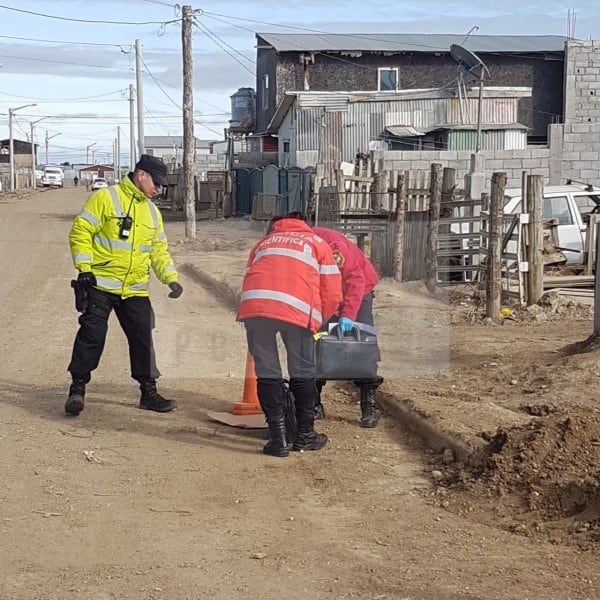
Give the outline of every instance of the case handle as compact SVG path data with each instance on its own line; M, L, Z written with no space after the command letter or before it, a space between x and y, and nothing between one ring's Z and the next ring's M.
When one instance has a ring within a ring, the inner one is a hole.
M361 341L361 332L359 328L355 325L352 328L350 333L353 334L357 334L352 336L355 337L356 341ZM342 340L345 336L341 331L339 324L336 324L335 331L336 329L337 336L339 340Z

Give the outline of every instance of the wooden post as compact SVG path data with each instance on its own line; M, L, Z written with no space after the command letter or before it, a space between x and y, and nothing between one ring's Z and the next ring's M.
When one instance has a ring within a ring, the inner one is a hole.
M503 210L506 181L506 173L497 173L492 174L491 193L489 204L489 242L487 255L486 282L486 316L496 322L500 321L501 295L501 260L503 233Z
M597 267L600 256L600 222L597 222L595 226L596 244L595 261L596 269L595 267L594 292L594 334L596 337L600 336L600 278ZM592 233L589 228L587 234L589 237Z
M438 233L441 205L442 179L442 164L431 164L431 171L430 202L428 214L428 233L426 259L426 281L427 287L430 293L434 293L437 283L437 251Z
M394 261L393 259L393 275L396 281L401 282L403 275L404 242L405 232L406 196L406 173L402 171L397 175L396 194L395 221Z
M448 167L444 167L443 171L442 188L442 203L441 218L448 218L452 216L452 209L444 208L443 205L446 202L452 202L454 195L454 191L456 187L456 169Z
M543 293L543 222L543 179L541 175L529 175L527 185L527 212L529 213L528 236L529 243L527 253L527 259L529 267L527 281L528 281L526 302L528 306L538 303Z
M370 189L370 209L375 212L380 212L382 205L382 196L387 190L387 181L388 177L387 172L383 170L384 164L384 160L380 159L377 162L377 171L373 176L373 182Z
M192 40L193 8L185 4L182 8L182 43L183 65L183 177L184 202L186 220L185 227L185 235L187 239L196 239L195 191L194 186L195 148L193 117L193 65Z

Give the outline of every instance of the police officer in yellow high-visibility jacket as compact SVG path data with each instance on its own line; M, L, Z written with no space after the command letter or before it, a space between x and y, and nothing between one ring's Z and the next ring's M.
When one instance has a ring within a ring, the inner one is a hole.
M75 217L69 236L72 260L79 273L77 282L80 288L87 290L88 303L79 319L80 328L75 339L71 361L68 367L72 380L65 408L66 414L77 415L84 409L85 386L90 381L91 373L98 365L105 345L109 316L113 308L128 341L131 371L131 376L139 382L141 390L140 408L166 413L176 407L175 403L162 397L156 390L156 380L160 375L156 366L152 337L154 316L149 297L150 266L159 280L171 288L169 297L178 298L184 290L177 281L178 275L169 252L160 211L151 200L167 182L167 169L161 159L147 155L142 155L134 170L118 184L106 189L100 189L91 195L80 213Z

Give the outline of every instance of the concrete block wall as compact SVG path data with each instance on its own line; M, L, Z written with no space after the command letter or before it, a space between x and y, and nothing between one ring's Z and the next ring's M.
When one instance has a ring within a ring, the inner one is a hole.
M565 118L563 139L562 168L563 178L570 178L581 181L600 184L600 42L590 40L586 41L571 41L567 43L565 62Z
M485 190L490 191L491 175L495 172L505 172L507 176L507 188L517 188L521 186L523 170L530 174L541 175L548 184L550 180L550 163L551 153L549 148L531 148L523 150L507 150L485 151L481 152L485 159L486 185ZM461 188L465 176L469 171L472 153L468 151L381 151L374 153L374 161L381 157L384 162L384 169L388 171L395 170L429 170L432 163L439 163L444 167L448 167L456 169L457 182Z
M194 173L199 176L201 181L206 180L206 173L209 171L224 171L226 168L226 156L223 154L208 154L196 156Z

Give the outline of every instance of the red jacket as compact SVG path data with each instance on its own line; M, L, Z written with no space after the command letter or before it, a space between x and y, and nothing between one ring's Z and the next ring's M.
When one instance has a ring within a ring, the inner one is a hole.
M341 273L342 279L343 302L339 316L355 320L357 316L363 297L372 291L379 282L379 278L373 265L360 249L343 234L335 230L322 227L314 227L313 231L328 243L332 250Z
M237 320L242 320L253 317L264 317L277 319L308 328L313 332L318 331L323 323L337 312L342 299L341 276L331 249L327 243L315 234L310 226L304 221L292 218L276 221L271 232L261 239L250 252L247 264L247 272L243 281L241 299Z

